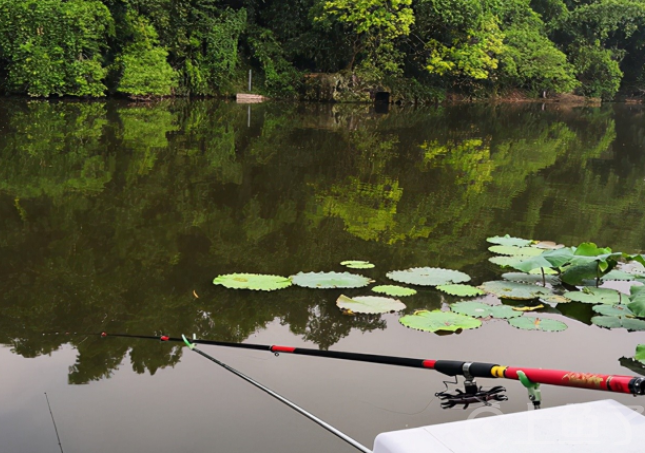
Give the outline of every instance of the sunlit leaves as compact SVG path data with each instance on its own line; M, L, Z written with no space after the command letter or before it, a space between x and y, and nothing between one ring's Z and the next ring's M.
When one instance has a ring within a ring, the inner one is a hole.
M481 321L470 317L448 312L437 310L432 311L424 310L418 310L414 314L404 316L398 321L405 326L413 329L431 332L437 332L442 331L451 332L455 332L463 330L477 328L481 326Z
M220 275L213 280L213 284L220 285L230 289L243 289L269 291L281 289L291 286L292 283L290 279L282 276L258 274L238 273L236 274L232 274Z
M462 272L448 269L427 267L420 267L388 272L387 277L398 282L417 285L428 286L432 286L445 285L453 283L462 283L470 281L470 276Z
M406 305L400 301L395 299L378 296L357 296L350 298L344 295L342 295L337 299L336 304L340 309L359 314L376 314L400 311L405 309Z
M400 286L396 285L381 285L373 287L371 290L374 292L385 294L391 296L398 297L411 296L417 294L417 291L414 289Z
M291 277L293 284L302 287L323 289L344 288L357 288L367 286L371 281L369 278L359 275L346 272L341 273L335 272L309 272L307 273L301 272Z

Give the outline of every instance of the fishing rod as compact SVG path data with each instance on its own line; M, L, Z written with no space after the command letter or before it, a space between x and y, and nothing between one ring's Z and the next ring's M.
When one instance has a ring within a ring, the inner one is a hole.
M51 417L53 424L58 443L61 453L64 453L60 438L56 424L54 417L54 416L48 397L47 393L45 392L44 394L46 398L47 403Z
M541 398L539 384L589 389L636 395L645 395L645 377L586 373L549 369L505 366L491 363L411 358L337 351L331 351L285 346L244 343L237 343L199 339L193 339L191 343L198 344L269 351L277 355L281 353L340 359L417 368L431 369L452 377L461 376L465 378L466 391L455 394L440 392L435 395L446 402L442 406L446 408L459 404L467 404L478 401L485 402L491 400L501 401L500 386L487 390L483 390L475 385L475 378L500 378L520 381L528 390L530 399L536 408L540 407ZM183 342L183 338L122 334L109 334L102 332L101 337L116 337L150 339L168 342Z
M193 351L222 367L228 371L243 379L298 412L354 447L364 453L372 453L372 451L354 439L297 405L291 401L239 371L200 350L182 334L182 341Z

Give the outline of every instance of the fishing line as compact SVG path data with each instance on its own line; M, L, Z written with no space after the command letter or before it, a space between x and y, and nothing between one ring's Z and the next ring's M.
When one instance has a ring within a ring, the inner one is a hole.
M51 417L53 424L58 443L61 453L64 453L63 449L59 435L53 412L49 401L47 393L45 392L44 394L46 398L47 403Z

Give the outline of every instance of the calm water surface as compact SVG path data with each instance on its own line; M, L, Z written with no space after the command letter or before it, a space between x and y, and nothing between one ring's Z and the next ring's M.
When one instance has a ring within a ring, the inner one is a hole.
M645 249L645 118L643 108L620 105L591 109L549 105L470 105L377 113L368 107L268 103L249 107L211 101L146 104L1 101L0 106L0 453L53 452L58 446L43 392L49 395L65 452L351 452L352 448L234 376L176 345L141 340L101 339L91 334L103 331L147 335L193 333L203 338L289 345L413 357L467 360L631 375L617 360L645 341L645 334L604 330L590 325L590 306L573 303L556 307L544 316L566 321L569 330L552 334L516 330L503 321L488 322L481 328L448 337L410 330L398 324L398 315L351 317L342 315L334 304L341 291L294 288L268 293L229 290L211 285L214 276L235 271L291 275L301 271L341 271L340 260L369 259L377 268L360 272L384 284L386 271L418 266L448 267L470 273L475 284L498 277L503 270L488 262L487 236L506 234L576 245L585 240L630 253ZM442 376L428 371L220 348L204 347L206 351L273 388L370 447L377 433L495 413L475 407L442 411L433 393L443 389ZM600 392L543 388L544 407L607 398ZM409 310L434 309L456 300L430 288L404 300ZM505 382L511 400L495 410L507 413L527 410L527 394L518 383ZM627 396L616 398L626 404L644 404ZM349 289L349 296L368 292Z

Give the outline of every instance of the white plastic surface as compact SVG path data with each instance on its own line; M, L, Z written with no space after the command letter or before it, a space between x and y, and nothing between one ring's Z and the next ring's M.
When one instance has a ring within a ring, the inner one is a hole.
M511 414L486 417L379 434L375 440L373 453L482 453L486 452L549 453L641 453L645 452L645 416L613 400L604 400ZM496 407L483 407L470 415L487 415L501 413Z

